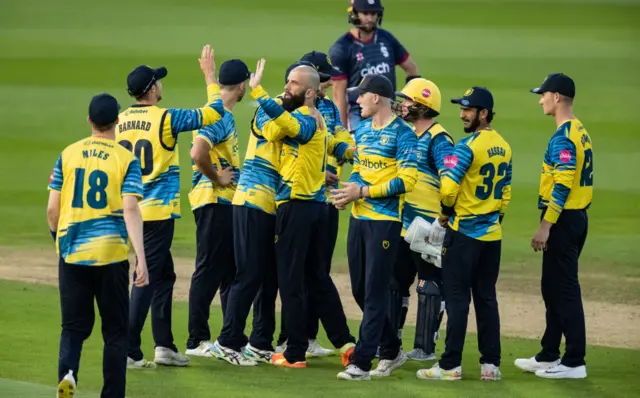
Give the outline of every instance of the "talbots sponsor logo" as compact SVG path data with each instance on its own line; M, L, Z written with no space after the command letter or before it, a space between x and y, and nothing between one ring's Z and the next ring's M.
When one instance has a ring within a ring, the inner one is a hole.
M562 150L559 155L559 158L562 163L566 163L570 162L572 158L571 153L567 150Z
M372 161L368 159L364 159L360 161L360 165L367 168L372 169L379 170L384 169L388 167L388 163L381 160L377 161Z
M361 76L364 77L371 74L381 74L390 73L391 69L388 63L384 62L374 65L370 65L367 67L362 69L361 72Z
M454 168L458 164L458 160L457 156L453 155L446 155L444 159L444 163L445 167L450 168Z
M390 242L387 240L383 240L382 242L382 246L384 249L388 249L390 246Z

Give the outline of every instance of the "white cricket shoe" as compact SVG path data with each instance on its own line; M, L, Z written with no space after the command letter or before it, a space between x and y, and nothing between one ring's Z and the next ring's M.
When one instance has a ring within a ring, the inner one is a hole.
M416 348L405 354L411 360L420 361L424 361L435 360L436 358L435 354L433 353L427 354L423 349L419 348Z
M568 367L564 365L560 364L556 366L549 369L545 369L539 370L535 372L536 376L544 378L553 379L582 379L587 377L586 366L584 365L579 366L575 367Z
M76 388L76 384L75 380L73 376L73 371L69 370L68 374L64 376L64 377L60 382L58 386L57 393L57 398L72 398L75 396Z
M486 363L481 365L481 380L488 380L497 381L501 380L501 373L498 367L492 364L486 364Z
M242 353L229 348L223 346L218 343L216 340L211 348L211 351L216 358L223 360L233 365L240 366L257 366L259 363L251 359L245 357Z
M387 360L383 359L379 361L377 368L371 371L370 374L371 376L382 377L386 377L390 375L392 371L402 366L408 359L405 353L400 349L398 354L395 358L391 360Z
M448 370L441 369L437 363L428 369L422 369L418 370L416 376L421 379L430 380L443 380L452 381L461 380L462 376L462 370L461 366Z
M262 350L254 347L249 344L247 344L243 349L242 353L247 359L258 362L271 363L271 357L273 353L272 351Z
M349 364L345 370L337 374L337 378L339 379L351 381L356 381L371 380L370 372L362 370L357 366L353 364Z
M192 349L188 349L185 351L185 355L191 356L210 357L214 357L214 356L211 352L211 348L213 344L211 341L202 341L197 347Z
M320 345L317 340L309 339L308 348L305 355L307 358L314 357L323 357L331 355L334 353L334 350L325 348Z
M559 359L555 361L549 362L540 362L536 360L535 356L530 358L519 358L514 361L515 365L523 371L532 372L534 373L539 370L546 370L554 367L560 364L560 360Z
M155 347L155 355L154 362L157 364L167 366L174 366L183 367L189 364L190 359L177 352L165 347Z
M143 358L143 359L136 361L129 357L127 359L127 368L130 369L156 369L157 366L156 363L147 360Z

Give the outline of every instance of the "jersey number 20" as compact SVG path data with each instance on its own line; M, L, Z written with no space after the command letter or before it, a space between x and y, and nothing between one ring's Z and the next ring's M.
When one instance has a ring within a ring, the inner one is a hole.
M147 176L151 174L153 170L153 148L151 142L145 139L141 139L136 142L134 148L130 141L124 140L119 141L119 144L131 152L133 150L134 155L138 158L141 164L141 176Z
M106 190L108 183L108 176L103 170L94 170L89 174L88 181L89 188L86 194L86 202L91 208L100 210L105 208L108 204ZM75 168L75 177L74 192L72 202L72 208L83 208L85 200L85 168Z
M508 164L504 162L498 165L497 174L498 180L494 182L496 175L496 166L492 163L484 164L480 169L480 175L484 176L483 185L479 185L476 189L476 197L481 200L487 200L493 191L494 199L501 200L503 188L505 182L504 178L507 172Z

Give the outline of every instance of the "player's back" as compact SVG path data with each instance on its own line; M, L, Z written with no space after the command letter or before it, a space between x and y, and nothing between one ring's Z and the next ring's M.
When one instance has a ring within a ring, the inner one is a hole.
M140 161L144 191L144 199L140 204L144 222L180 217L179 212L180 187L179 176L179 157L177 145L177 139L172 132L170 123L166 123L167 109L151 105L145 105L135 104L121 113L116 128L116 139L120 145L133 152Z
M70 145L62 152L54 170L50 188L61 192L60 215L58 226L57 240L59 253L67 263L85 265L102 265L120 262L127 259L128 247L128 235L123 216L123 195L132 195L141 196L140 166L137 159L113 140L89 137Z
M510 190L512 151L507 141L496 131L492 129L483 129L459 141L454 150L454 154L444 159L448 168L444 175L459 184L459 190L454 207L454 214L450 219L450 226L468 236L481 240L501 240L501 230L499 219L501 210L506 206L504 202L510 200ZM508 197L504 197L504 186L508 186L507 193Z
M234 115L227 109L222 119L212 125L193 131L193 143L199 137L207 141L210 146L209 153L210 160L214 168L218 171L231 167L235 174L232 185L225 187L216 185L200 171L196 164L192 161L193 176L192 181L192 188L189 194L190 204L192 210L211 203L226 204L231 204L240 172L238 152L238 143Z
M233 205L245 206L260 210L275 216L275 198L277 186L280 178L278 171L280 154L282 146L281 141L269 141L261 135L261 127L270 119L261 108L257 108L251 123L251 132L241 173L233 200Z

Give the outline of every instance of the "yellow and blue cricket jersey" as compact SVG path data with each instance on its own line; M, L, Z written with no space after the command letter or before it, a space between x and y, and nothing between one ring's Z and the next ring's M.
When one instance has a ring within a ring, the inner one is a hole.
M232 204L256 209L274 216L276 212L275 199L276 191L279 180L279 162L282 145L281 141L269 141L262 134L263 127L268 119L261 107L257 107L251 125L251 132L240 177L237 185Z
M461 140L455 145L453 154L445 158L446 169L441 180L441 190L443 213L450 216L449 225L452 229L472 238L483 241L494 241L503 239L500 218L504 213L511 199L512 153L510 145L498 132L492 129L480 130Z
M355 144L351 134L342 126L338 109L334 102L327 98L317 98L316 107L323 116L328 132L332 134L338 141L344 142L349 146L354 146ZM333 155L327 159L327 170L332 173L340 177L342 171L342 167L336 157ZM330 190L339 188L339 183L326 186L326 196L328 202L332 195Z
M281 105L269 96L267 92L260 86L252 91L252 95L261 106L256 117L256 122L264 138L271 142L282 141L278 170L279 176L275 199L276 207L287 201L294 200L304 200L325 202L325 177L328 155L332 155L340 159L347 159L353 157L352 149L348 149L348 144L338 141L327 131L325 126L318 126L315 119L310 115L308 106L303 106L290 113L285 111Z
M213 84L207 87L208 103L205 107L192 110L170 108L166 109L153 105L135 104L121 113L116 130L116 139L120 145L133 152L140 161L144 191L144 199L140 204L143 221L153 221L180 218L180 191L179 158L177 144L179 132L195 130L214 123L221 119L224 114L223 104L219 94L219 85Z
M538 207L546 210L544 219L555 224L563 209L587 209L591 204L593 193L593 163L592 142L587 131L579 120L571 119L561 124L550 140L544 158L540 186Z
M231 186L223 187L217 186L204 175L192 161L192 167L193 171L192 186L189 196L191 211L209 204L218 204L231 205L235 192L235 187L238 182L239 169L238 142L234 118L232 112L225 108L225 113L222 119L212 125L206 126L193 132L193 141L200 138L210 145L210 157L213 167L218 171L231 167L235 174L234 182Z
M420 217L432 223L440 214L441 200L440 194L441 176L446 169L444 162L445 158L453 153L454 143L453 139L439 123L434 123L430 128L421 133L417 133L417 146L416 150L417 166L417 181L412 191L406 194L402 212L403 229L400 236L405 235L407 229L416 217Z
M404 199L404 194L413 190L417 176L417 159L416 155L417 141L416 135L412 128L404 121L395 116L384 126L378 127L373 126L372 119L366 119L360 123L355 133L356 150L354 157L354 166L349 181L369 187L369 198L360 199L353 203L351 215L356 219L371 220L401 221L401 211Z
M143 194L140 163L131 153L112 140L102 138L88 137L67 147L58 158L47 189L60 192L60 215L57 227L56 248L57 252L67 263L90 266L99 266L126 261L128 253L128 235L124 219L123 196L131 195L142 198Z

